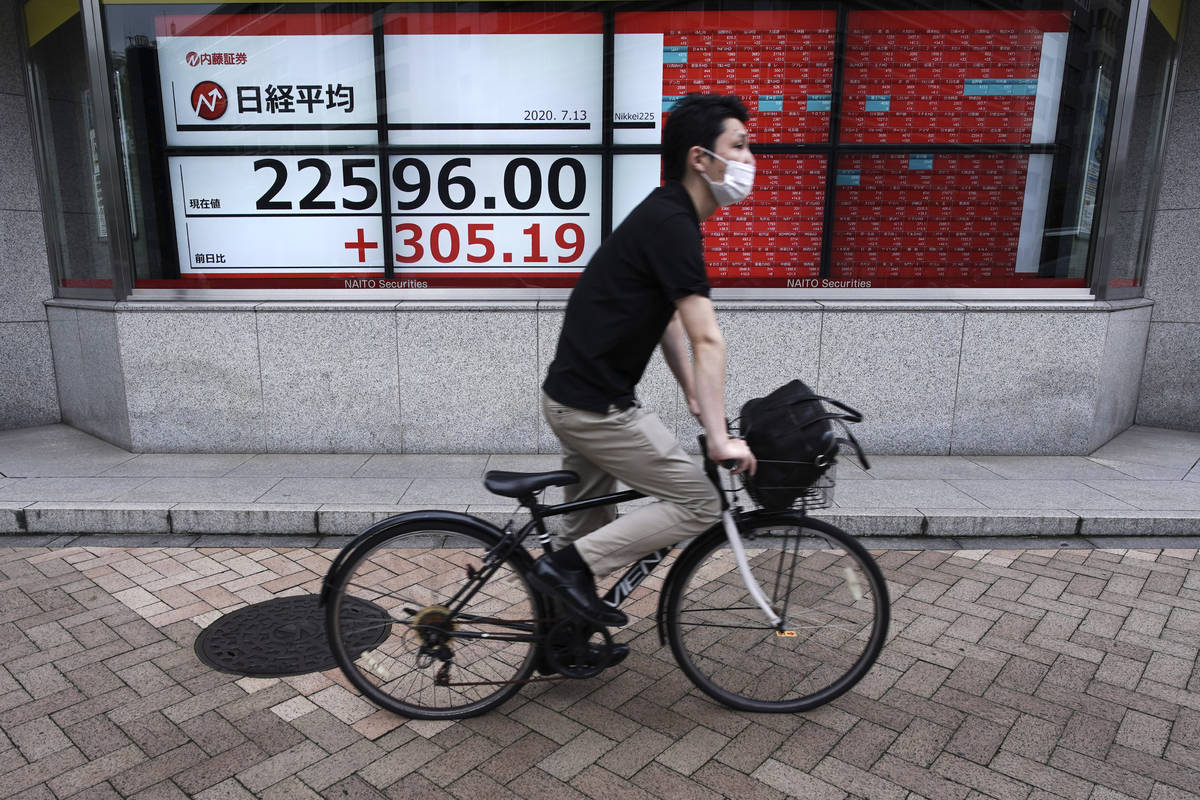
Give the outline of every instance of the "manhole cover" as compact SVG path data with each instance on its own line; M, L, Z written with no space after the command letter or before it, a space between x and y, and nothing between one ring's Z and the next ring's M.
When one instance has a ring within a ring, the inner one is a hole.
M195 650L200 660L219 671L253 677L283 677L321 671L335 667L336 661L328 645L325 624L325 611L314 594L273 599L236 610L222 617L201 632L195 643ZM389 636L392 620L383 608L357 598L348 597L343 600L343 611L358 617L362 623L348 643L349 649L356 654L373 648Z

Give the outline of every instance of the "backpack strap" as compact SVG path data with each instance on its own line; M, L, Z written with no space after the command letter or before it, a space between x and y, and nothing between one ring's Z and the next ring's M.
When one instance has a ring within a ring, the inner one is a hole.
M864 470L870 470L870 463L860 445L843 420L838 420L846 434L846 438L839 437L838 441L847 443L853 446Z

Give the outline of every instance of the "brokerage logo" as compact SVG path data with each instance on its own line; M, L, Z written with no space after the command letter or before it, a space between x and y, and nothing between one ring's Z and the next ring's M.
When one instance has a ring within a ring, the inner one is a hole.
M201 61L201 56L193 50L186 55L186 61L188 65L194 67L200 65Z
M198 116L206 120L215 120L221 117L226 112L228 105L227 94L220 85L211 81L202 81L195 86L191 93L191 105Z

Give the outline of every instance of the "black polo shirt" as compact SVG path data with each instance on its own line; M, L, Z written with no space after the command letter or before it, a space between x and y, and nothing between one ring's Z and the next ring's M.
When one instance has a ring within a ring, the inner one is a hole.
M604 414L612 405L625 409L635 401L635 387L675 310L674 301L693 294L708 296L710 291L703 257L702 236L694 203L680 182L670 181L651 192L601 245L581 275L569 299L557 349L542 388L557 403Z

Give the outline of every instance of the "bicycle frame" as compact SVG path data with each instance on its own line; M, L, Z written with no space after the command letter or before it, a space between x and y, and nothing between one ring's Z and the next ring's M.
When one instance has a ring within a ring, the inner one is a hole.
M520 546L536 529L544 551L549 553L551 539L544 522L547 518L643 498L648 496L633 489L560 504L544 505L532 496L520 498L521 505L530 511L531 519L514 535L511 530L511 523L502 530L491 524L465 514L439 511L411 512L381 521L361 534L338 554L324 580L320 597L321 606L327 602L332 577L358 548L369 545L375 533L384 529L401 519L447 519L475 527L497 538L497 546L511 548ZM715 463L706 460L706 471L720 493L722 506L722 523L743 580L771 627L778 628L782 621L771 607L750 570L738 531L736 513L740 515L740 509L731 508L726 496L728 490L721 486ZM637 588L666 557L673 548L664 547L641 558L631 566L601 600L615 609ZM451 605L465 603L491 577L497 563L489 563L451 598ZM516 634L521 638L530 634Z
M762 611L770 626L778 629L783 621L770 605L750 569L734 515L726 496L727 490L722 486L714 463L705 458L705 471L719 491L722 507L722 523L741 576L751 596ZM542 505L533 498L522 498L522 504L530 510L532 519L518 533L516 541L521 543L535 528L539 534L539 540L546 554L550 552L550 537L544 522L545 518L647 497L646 494L633 490L620 492L555 505ZM640 559L634 563L601 600L615 609L637 588L670 551L672 547L664 547Z

